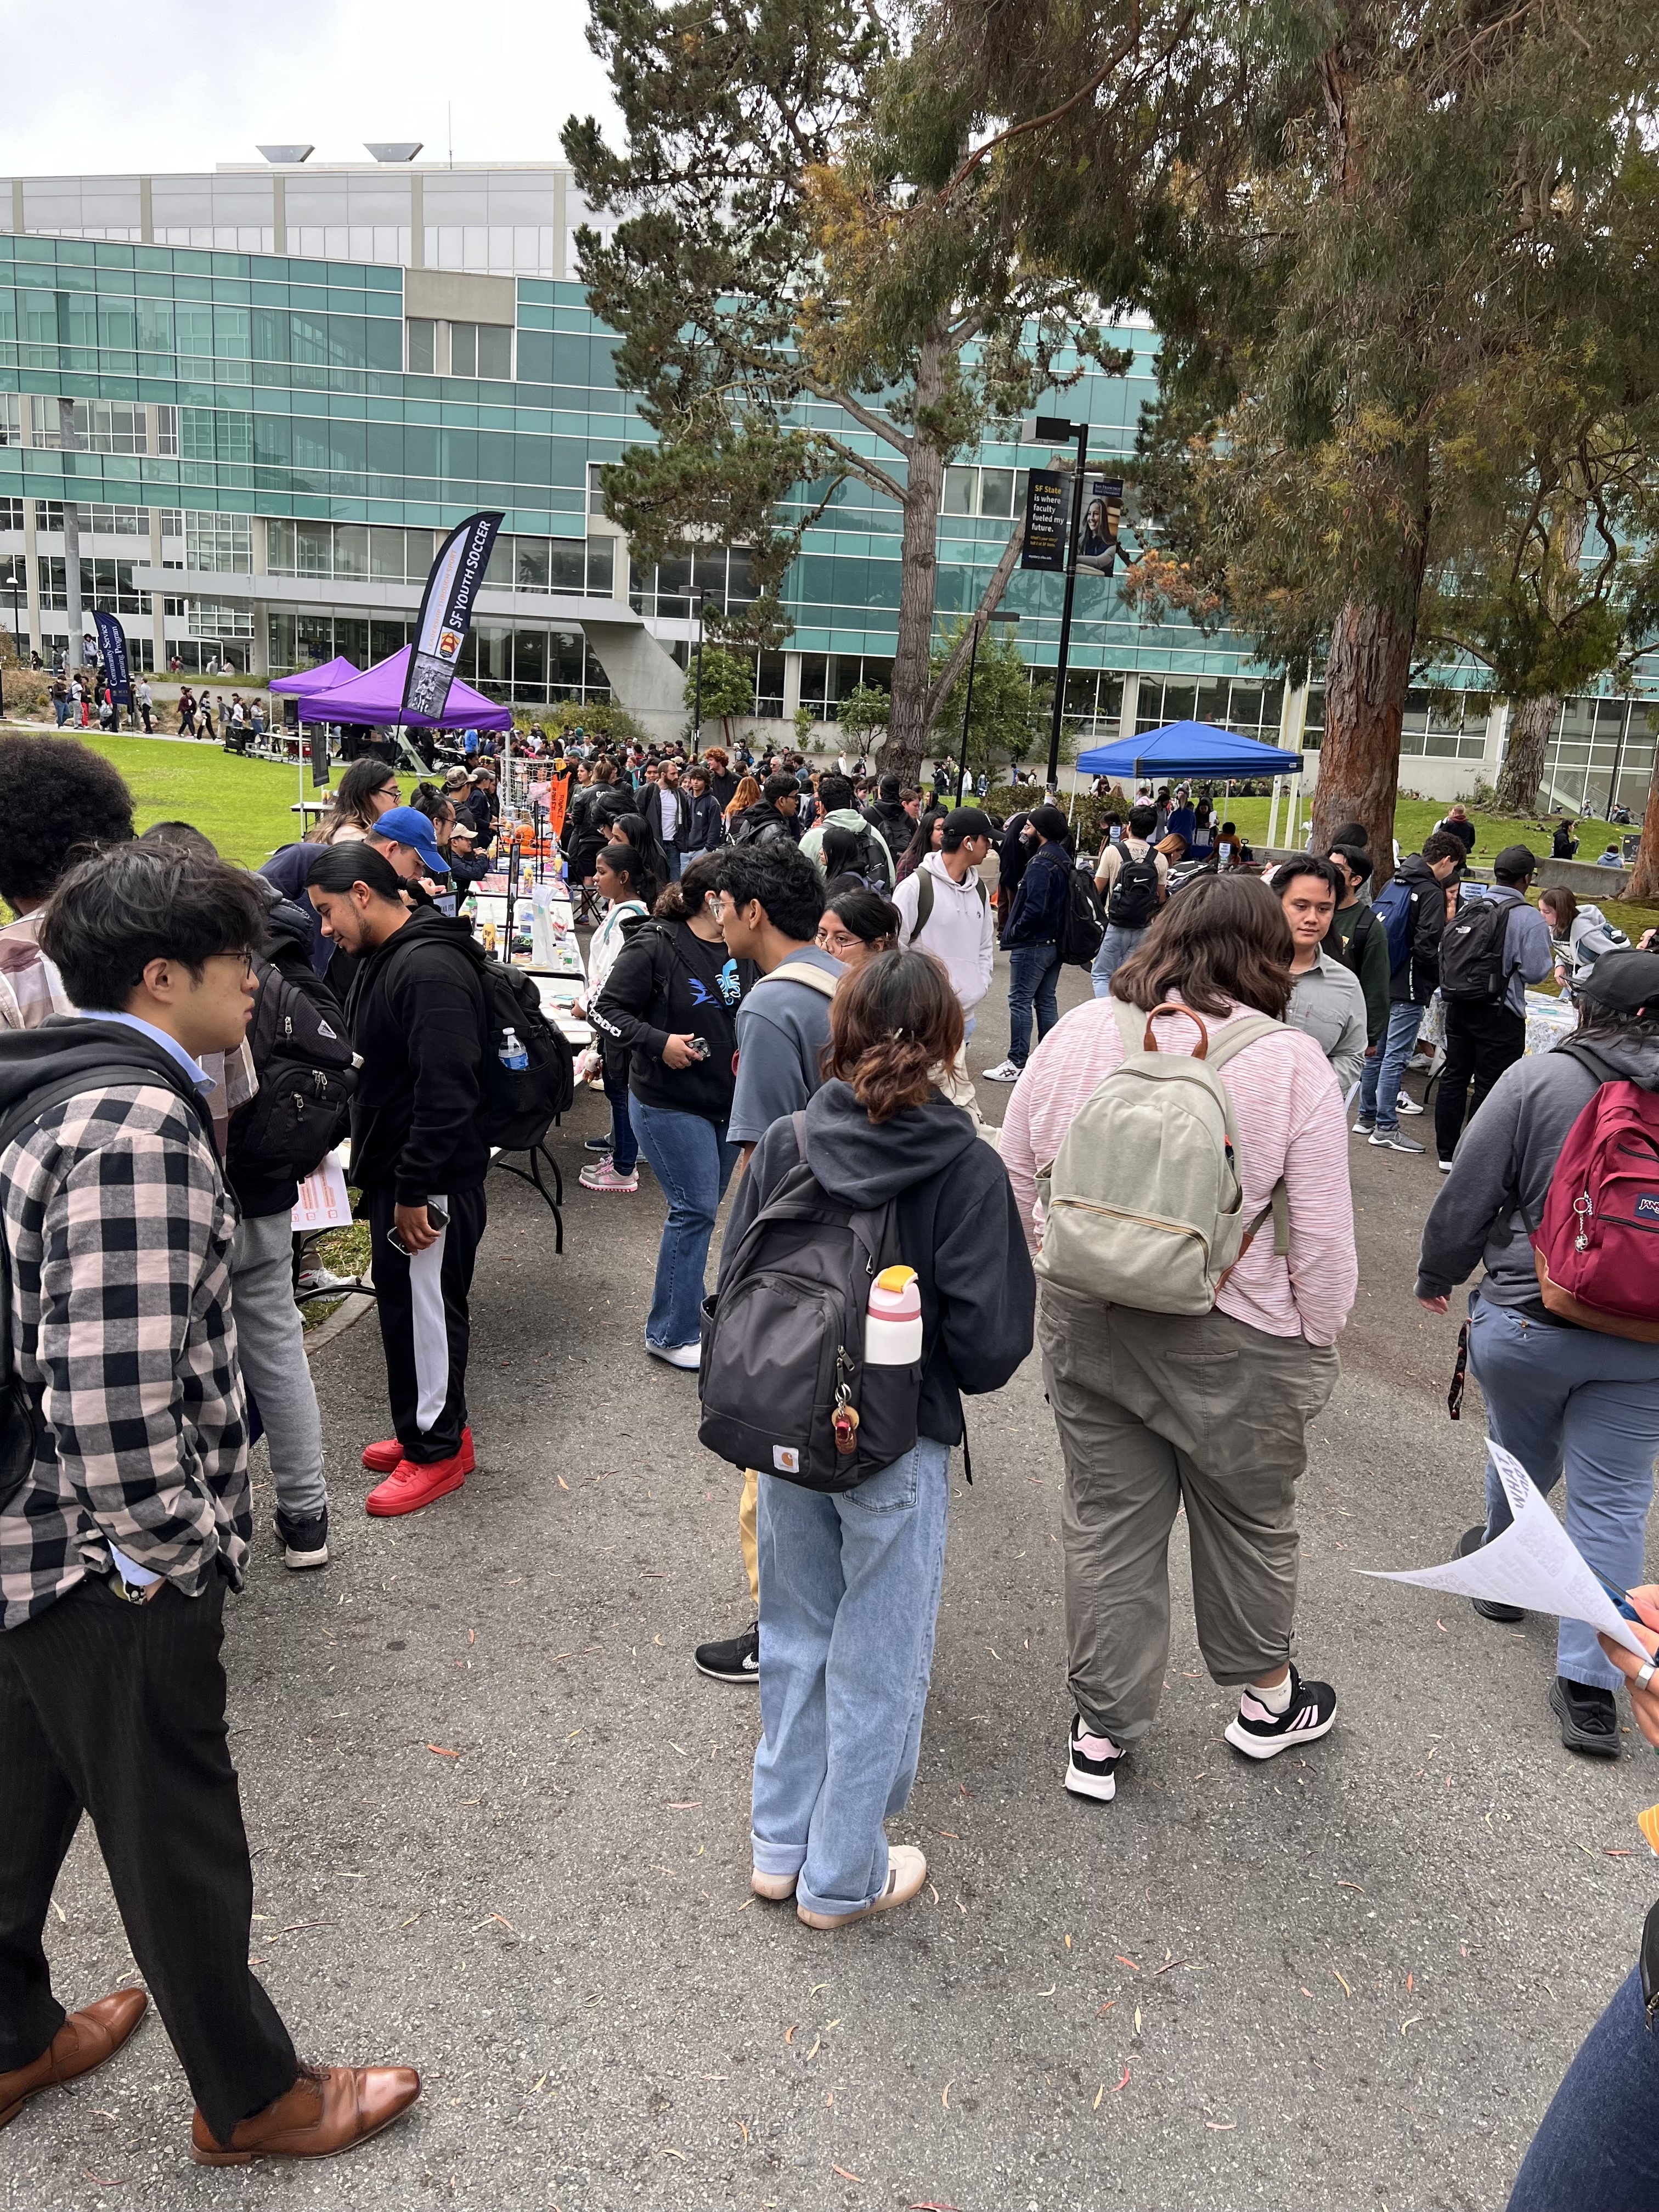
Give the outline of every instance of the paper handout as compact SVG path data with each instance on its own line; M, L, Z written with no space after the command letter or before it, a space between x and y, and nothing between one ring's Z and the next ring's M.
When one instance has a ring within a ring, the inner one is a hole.
M1650 1656L1619 1612L1519 1462L1489 1437L1487 1445L1514 1517L1509 1528L1477 1551L1443 1565L1413 1571L1358 1571L1371 1576L1462 1595L1488 1600L1585 1622L1642 1659Z

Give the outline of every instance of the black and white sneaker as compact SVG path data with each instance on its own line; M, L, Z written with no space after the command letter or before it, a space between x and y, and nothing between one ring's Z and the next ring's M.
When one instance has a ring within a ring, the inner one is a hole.
M1286 1749L1324 1736L1334 1724L1337 1701L1334 1688L1327 1683L1303 1680L1293 1663L1290 1671L1291 1700L1283 1714L1274 1714L1248 1687L1242 1695L1238 1712L1224 1730L1226 1740L1246 1756L1262 1761Z
M275 1516L276 1531L284 1547L284 1563L289 1569L298 1571L323 1567L328 1563L330 1556L327 1545L328 1517L326 1506L319 1515L301 1520L292 1519L279 1510Z
M1100 1802L1110 1802L1115 1795L1115 1771L1123 1753L1120 1751L1109 1756L1091 1757L1079 1741L1088 1734L1083 1729L1080 1716L1074 1716L1069 1740L1067 1768L1064 1784L1070 1793ZM1090 1736L1089 1741L1110 1742L1112 1739Z
M610 1133L591 1136L584 1140L584 1150L604 1156L611 1156L614 1149L614 1139Z
M707 1642L694 1650L694 1662L698 1670L712 1679L733 1683L757 1683L760 1676L758 1620L739 1636L727 1640Z

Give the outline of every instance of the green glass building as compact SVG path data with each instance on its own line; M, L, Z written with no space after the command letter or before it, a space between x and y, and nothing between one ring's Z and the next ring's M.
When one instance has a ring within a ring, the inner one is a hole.
M136 665L271 677L343 654L367 665L408 637L437 534L477 507L501 507L507 519L461 672L484 691L520 706L613 697L661 732L684 727L683 672L695 634L693 590L725 602L750 589L743 549L704 549L642 570L599 507L597 470L645 432L615 375L614 343L568 275L582 203L560 165L434 166L390 147L363 165L308 166L303 149L272 148L268 162L190 175L0 179L0 619L46 658L70 641L64 506L75 503L84 604L121 614ZM1293 695L1254 662L1245 639L1138 620L1111 580L1079 579L1066 702L1086 738L1116 737L1190 716L1317 751L1323 702L1317 684ZM786 591L793 629L782 651L755 656L757 727L808 708L830 743L838 704L856 684L888 682L898 608L899 520L890 501L849 483L807 537ZM948 472L939 533L939 624L945 629L974 605L1024 503L1024 473L1045 451L991 439ZM1647 702L1608 697L1567 702L1549 764L1555 799L1577 810L1644 799L1657 726ZM1453 711L1415 696L1403 741L1402 785L1446 799L1497 773L1505 722L1471 672ZM1155 376L1156 334L1139 327L1118 334L1134 358L1126 378L1087 374L1054 404L1093 427L1092 462L1124 461ZM1052 669L1057 659L1060 580L1017 573L1006 597L1027 663Z

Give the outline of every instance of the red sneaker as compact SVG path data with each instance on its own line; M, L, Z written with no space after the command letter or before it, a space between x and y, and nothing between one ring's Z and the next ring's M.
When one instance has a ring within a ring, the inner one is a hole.
M362 1452L362 1465L369 1472L384 1474L392 1473L403 1462L404 1452L400 1442L396 1437L368 1444ZM471 1474L475 1469L474 1445L469 1425L463 1430L459 1454L463 1474Z
M459 1452L441 1462L422 1464L403 1460L395 1471L369 1493L365 1502L367 1513L375 1517L392 1517L415 1511L462 1486L466 1477L465 1453Z

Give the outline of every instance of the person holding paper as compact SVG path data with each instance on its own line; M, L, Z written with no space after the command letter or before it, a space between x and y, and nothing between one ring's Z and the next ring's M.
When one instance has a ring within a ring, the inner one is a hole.
M1605 955L1580 988L1579 1030L1551 1053L1523 1058L1501 1075L1466 1131L1423 1231L1416 1295L1431 1311L1446 1312L1450 1291L1480 1265L1485 1271L1469 1304L1468 1361L1486 1401L1492 1435L1518 1459L1545 1494L1565 1474L1567 1529L1589 1567L1621 1588L1640 1577L1659 1439L1659 1346L1575 1325L1544 1308L1528 1224L1538 1224L1564 1141L1601 1083L1626 1079L1659 1091L1659 954L1630 951ZM1621 1741L1613 1693L1621 1678L1587 1625L1563 1619L1550 1701L1568 1750L1613 1759ZM1496 1468L1487 1464L1486 1521L1463 1535L1461 1556L1478 1548L1510 1525L1510 1513ZM1513 1606L1474 1601L1485 1619L1511 1623L1523 1617Z

